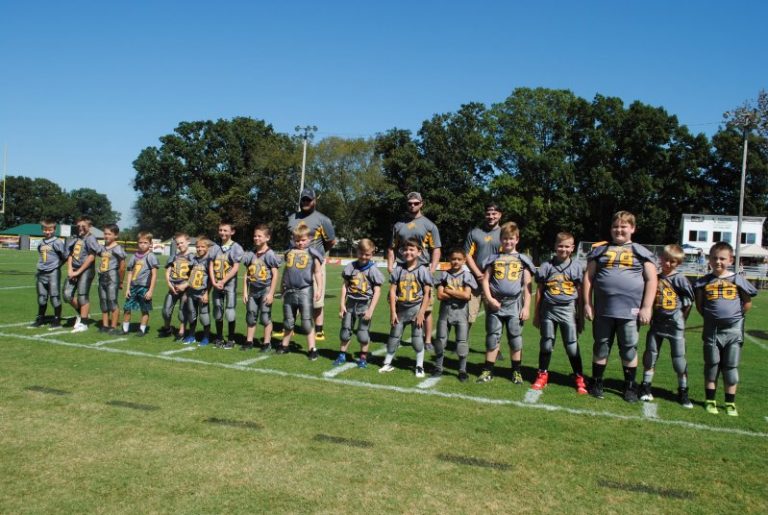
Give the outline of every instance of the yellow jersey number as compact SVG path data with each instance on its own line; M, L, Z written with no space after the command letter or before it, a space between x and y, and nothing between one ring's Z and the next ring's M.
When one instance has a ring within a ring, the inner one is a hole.
M705 290L707 296L707 300L716 300L720 298L727 300L735 300L738 296L738 288L733 284L726 281L717 281L706 285Z
M666 285L660 285L659 290L658 288L655 307L670 311L674 310L677 305L677 294L674 289Z
M248 266L248 276L250 282L262 281L266 281L268 277L268 273L267 268L264 264L254 263Z
M194 289L198 290L202 288L203 284L203 280L205 276L205 270L196 269L192 275L191 285Z
M292 252L287 255L286 263L286 267L290 268L294 267L297 269L303 269L307 267L310 261L310 257L308 253L304 253L298 254L298 259L296 253Z
M350 283L349 290L350 293L356 293L365 294L367 291L368 281L361 275L359 276L355 276L350 279Z
M190 264L186 261L178 261L174 263L173 271L172 275L174 279L189 279Z
M419 288L418 283L414 280L403 280L398 283L399 294L397 300L401 302L417 302L419 299Z
M626 251L618 252L611 250L607 250L605 253L608 259L606 265L608 267L613 267L616 262L618 256L618 267L632 267L634 262L633 255L632 251Z
M576 289L575 285L572 281L566 280L553 280L546 283L549 293L554 296L561 295L573 295L576 293Z
M501 280L506 279L510 281L515 281L519 280L522 268L522 264L518 261L496 261L494 264L494 279Z
M101 272L107 272L109 268L110 259L111 255L107 254L101 258L99 270Z
M215 276L217 280L222 280L231 268L231 266L229 262L223 259L216 259L213 263L213 267Z

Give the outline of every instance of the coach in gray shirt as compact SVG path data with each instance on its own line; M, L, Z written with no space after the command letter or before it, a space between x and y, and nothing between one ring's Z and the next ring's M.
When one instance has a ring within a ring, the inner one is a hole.
M485 223L480 227L476 227L470 230L465 241L464 250L467 256L467 265L480 285L484 273L478 266L491 256L499 252L500 244L500 220L503 214L497 203L489 202L485 207ZM473 290L469 303L469 320L470 326L478 318L482 297L482 292L480 288Z

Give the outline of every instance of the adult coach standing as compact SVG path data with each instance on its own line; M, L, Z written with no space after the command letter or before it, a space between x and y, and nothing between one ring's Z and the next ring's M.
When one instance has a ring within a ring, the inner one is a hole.
M488 257L498 253L500 246L500 220L503 213L495 202L489 202L485 207L485 219L483 225L470 230L465 241L464 250L467 255L467 265L479 284L483 276L483 272L479 267ZM476 321L482 302L482 290L473 290L469 303L469 322L470 326Z
M404 220L398 222L394 225L389 247L387 253L387 268L391 275L395 263L404 264L400 243L409 238L416 238L422 245L421 255L419 259L420 263L429 265L430 272L434 273L439 263L441 254L441 243L438 229L434 223L422 214L423 200L421 194L417 192L409 192L406 198L407 208ZM431 347L432 331L432 314L430 308L425 321L425 344L427 348Z
M300 211L292 214L288 220L288 228L290 233L302 222L308 226L310 233L310 247L314 248L325 255L336 244L336 237L334 228L330 219L316 209L316 192L311 188L304 188L301 193L300 204ZM313 303L316 333L316 340L325 340L323 329L324 315L324 303L326 279L326 263L324 260L322 268L322 281L320 299ZM318 285L314 284L314 291L317 291Z

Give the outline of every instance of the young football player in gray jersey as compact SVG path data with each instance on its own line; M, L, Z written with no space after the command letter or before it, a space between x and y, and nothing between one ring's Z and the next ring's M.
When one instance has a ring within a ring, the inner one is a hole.
M336 242L336 237L333 223L327 216L316 210L317 198L316 192L311 188L304 188L300 195L300 210L289 217L288 222L288 230L292 233L299 223L304 223L310 230L310 242L309 247L313 248L324 255L333 248ZM325 341L325 336L323 327L324 321L324 305L326 278L326 265L324 260L321 270L322 284L313 284L313 290L318 299L313 301L314 321L317 341Z
M718 410L715 398L717 385L718 373L722 371L725 392L725 411L728 416L738 416L735 399L739 379L738 368L743 344L745 315L752 306L751 298L757 295L755 287L740 275L733 273L729 268L734 262L733 249L729 243L719 242L712 246L709 255L710 273L696 281L694 285L696 307L704 319L703 339L706 410L712 414L717 414Z
M202 322L204 331L203 336L199 343L200 348L209 345L210 331L209 300L210 285L209 280L209 265L210 261L209 250L211 244L206 236L198 236L195 243L196 253L190 259L189 284L186 297L185 316L188 326L187 335L183 341L184 345L196 344L196 327L198 319Z
M137 237L138 251L128 260L127 267L128 271L125 281L125 297L123 321L123 334L129 334L132 310L141 310L140 326L137 336L142 337L146 335L150 313L152 309L152 296L156 284L157 272L159 265L158 261L151 249L152 245L152 234L148 232L140 232Z
M213 312L216 328L215 346L230 349L234 347L236 320L237 278L240 263L244 254L243 248L231 239L236 231L231 223L226 221L219 224L218 229L218 234L221 240L220 245L214 245L210 250L211 261L209 271L212 288ZM228 324L228 336L225 342L223 338L223 321L225 314Z
M536 269L528 255L517 253L517 245L519 241L519 228L514 222L507 222L500 227L501 248L499 254L490 256L481 266L484 271L482 284L486 305L486 348L485 367L476 382L483 383L493 380L493 371L499 350L500 339L505 326L511 353L511 361L514 384L522 384L521 364L523 343L522 334L522 324L530 317L531 279Z
M316 345L312 306L313 301L318 299L320 291L314 291L314 284L322 285L321 266L324 260L324 255L316 249L309 247L310 233L307 225L301 223L293 230L293 248L288 251L285 256L285 265L282 283L284 322L284 334L281 346L277 352L281 354L288 353L290 341L294 331L295 318L297 311L301 319L302 330L307 334L308 351L307 356L312 361L317 360L318 356Z
M692 287L685 275L677 271L677 267L683 262L685 254L678 244L665 245L661 259L661 272L658 276L657 289L650 328L646 338L646 349L643 356L643 381L640 386L640 400L648 402L653 400L651 388L656 363L661 349L662 343L665 338L669 340L673 367L678 376L678 401L685 408L693 408L688 395L685 331L685 323L690 312L694 296Z
M467 258L467 265L478 283L478 287L472 291L469 303L469 328L476 321L482 302L482 291L479 286L482 281L483 273L479 265L493 255L498 254L500 247L500 220L503 214L496 202L490 202L485 207L485 223L480 227L475 227L468 233L464 247Z
M391 328L387 344L387 352L383 366L379 369L379 373L387 373L395 370L392 363L403 333L406 324L412 324L411 343L416 353L415 375L419 378L425 377L423 366L425 352L424 347L424 330L426 315L429 308L433 279L431 272L420 260L421 252L421 241L413 237L401 242L400 246L405 263L396 265L391 274L389 295L390 315Z
M86 321L89 315L89 294L91 285L95 275L95 257L99 252L101 247L94 236L90 232L92 221L88 216L82 216L77 219L76 224L78 235L67 243L67 265L68 279L64 286L63 295L65 301L71 304L77 313L72 333L85 332L88 328Z
M603 376L615 334L618 340L624 375L624 399L628 402L638 402L636 387L638 324L650 324L657 285L657 269L654 255L643 246L632 243L631 239L636 229L635 216L627 211L619 211L613 215L611 229L612 242L596 244L588 256L587 270L584 279L584 313L586 318L593 321L593 382L589 393L597 398L603 399Z
M105 245L101 247L98 266L99 278L98 292L102 314L102 325L98 331L103 332L109 332L115 334L123 333L118 327L119 321L119 315L118 292L123 282L126 268L126 254L122 246L116 242L119 232L119 227L114 224L108 224L104 228Z
M39 259L37 264L36 283L38 298L38 312L35 320L30 326L39 327L44 324L47 307L49 300L54 309L54 317L51 323L51 327L60 327L61 313L62 309L60 295L60 268L67 258L67 252L65 244L55 236L56 222L50 219L46 219L41 222L41 227L44 237L38 246Z
M537 288L533 323L540 331L539 369L536 380L530 387L534 390L542 390L548 384L548 372L558 327L574 374L574 380L577 393L581 395L588 394L583 374L582 363L578 341L578 335L583 326L580 297L583 272L582 264L570 259L576 243L573 235L567 232L559 232L556 237L554 258L550 261L543 263L536 273Z
M469 322L468 317L468 303L472 291L477 289L477 282L471 273L465 269L466 255L463 250L455 249L449 253L450 270L442 272L437 283L437 298L441 301L437 325L437 333L435 343L435 369L432 375L436 377L442 376L444 356L450 327L455 327L456 349L459 360L458 380L465 383L468 379L466 368L469 350L468 341Z
M173 335L171 324L174 307L179 304L178 318L180 323L178 332L175 339L183 341L185 337L186 316L184 307L186 303L186 291L188 287L191 264L189 252L189 235L181 232L174 235L174 242L176 246L176 252L166 263L165 281L169 289L164 300L162 313L164 324L158 333L161 338Z
M247 334L242 350L250 350L254 345L254 338L257 321L265 328L260 351L265 352L271 348L272 327L271 310L279 277L280 259L268 245L271 238L271 229L266 224L260 224L255 227L253 236L254 250L245 253L242 263L246 271L243 280L243 301L246 306Z
M346 265L342 273L343 282L340 303L340 315L342 322L340 333L340 352L333 366L340 366L347 361L347 351L356 325L356 332L361 348L360 356L357 364L359 368L367 368L367 356L370 339L369 328L374 311L379 299L384 278L372 259L375 247L372 241L368 239L361 239L358 244L357 253L357 260Z

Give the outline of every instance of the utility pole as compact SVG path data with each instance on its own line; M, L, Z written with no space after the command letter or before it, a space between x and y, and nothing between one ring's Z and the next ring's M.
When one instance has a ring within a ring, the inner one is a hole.
M301 196L301 192L304 188L307 152L308 140L314 138L314 133L319 129L315 126L308 126L303 127L299 126L295 126L295 131L300 134L303 140L303 152L299 193L299 197ZM301 198L299 198L299 210L301 205Z
M3 171L2 188L2 196L0 208L0 214L5 214L6 188L7 164L7 143L4 147Z
M747 162L748 146L748 136L752 128L753 124L757 119L757 114L755 110L743 112L743 119L739 121L743 131L743 154L740 185L739 207L737 223L734 269L735 273L739 273L740 267L740 253L742 228L743 210L745 191L745 183Z

